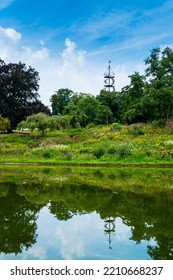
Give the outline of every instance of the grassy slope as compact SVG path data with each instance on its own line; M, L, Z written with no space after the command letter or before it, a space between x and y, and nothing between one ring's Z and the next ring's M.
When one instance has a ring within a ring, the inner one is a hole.
M113 131L111 125L107 126L99 126L88 129L86 128L73 129L53 132L47 132L47 136L43 138L35 133L35 135L14 133L10 134L0 134L0 162L36 162L82 164L164 164L173 164L173 131L165 129L152 129L150 125L146 125L139 128L137 127L123 127L121 130Z

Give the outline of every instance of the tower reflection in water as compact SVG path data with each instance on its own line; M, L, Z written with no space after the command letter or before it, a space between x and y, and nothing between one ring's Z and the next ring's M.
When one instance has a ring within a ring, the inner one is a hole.
M112 249L112 245L111 247L113 237L115 236L115 218L111 217L107 217L109 218L104 219L104 234L106 235L109 245L109 249Z

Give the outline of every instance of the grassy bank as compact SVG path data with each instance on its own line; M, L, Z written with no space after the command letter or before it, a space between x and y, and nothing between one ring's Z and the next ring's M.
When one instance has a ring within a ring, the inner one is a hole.
M113 125L73 129L51 132L47 131L45 137L41 137L38 132L31 133L20 133L16 132L11 134L0 134L0 162L32 162L66 164L139 164L173 164L173 131L165 128L154 128L150 125L146 125L138 124L139 125L127 126L111 126Z

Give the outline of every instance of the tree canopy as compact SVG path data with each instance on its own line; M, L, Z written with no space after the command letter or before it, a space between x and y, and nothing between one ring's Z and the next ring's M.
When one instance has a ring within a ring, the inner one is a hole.
M149 56L144 60L146 68L143 75L136 71L128 77L130 78L130 84L123 87L121 91L111 91L101 90L97 96L92 96L91 94L81 93L74 93L68 89L60 89L50 98L53 114L57 114L68 115L71 120L71 125L74 126L78 125L85 126L89 123L100 124L106 124L114 122L128 123L145 122L151 122L155 120L164 120L173 117L173 50L167 46L165 49L156 48L151 51Z
M54 93L50 99L52 110L52 115L59 116L59 120L63 120L65 128L69 123L72 127L76 127L80 126L85 127L90 123L99 124L107 124L115 122L125 123L150 122L157 120L166 120L173 117L173 51L169 46L164 49L156 48L151 51L149 55L145 60L145 69L143 75L136 71L128 77L130 78L130 84L123 87L121 91L111 91L101 90L97 96L94 96L89 93L74 93L71 89L65 88L61 88ZM40 101L38 92L39 86L39 74L35 69L20 62L7 64L2 60L0 60L0 115L4 118L8 118L12 129L16 128L18 123L25 120L29 116L33 114L36 115L41 112L51 115L50 109Z
M23 121L18 124L17 128L20 130L25 129L29 129L32 131L36 129L40 132L41 132L42 136L44 136L47 129L50 130L58 130L62 128L66 128L69 126L69 122L68 118L62 116L58 116L56 115L50 116L44 113L39 112L41 113L31 115L28 117L27 117L26 121Z
M39 99L40 97L38 93L39 85L39 73L33 68L31 66L27 67L26 64L20 62L18 63L11 63L7 64L2 60L0 60L0 101L1 99L0 106L0 114L4 117L8 117L11 123L11 128L14 129L20 121L24 120L27 116L33 113L38 113L40 110L48 113L49 109L44 105L43 105Z

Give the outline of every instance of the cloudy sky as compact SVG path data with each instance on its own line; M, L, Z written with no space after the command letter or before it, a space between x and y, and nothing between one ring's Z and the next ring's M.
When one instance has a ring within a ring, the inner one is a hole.
M144 59L149 55L151 50L156 47L164 47L173 45L173 0L159 0L155 1L147 0L58 0L0 0L0 56L6 63L11 62L17 62L21 61L35 68L40 73L40 96L43 103L49 105L50 96L57 90L61 88L68 88L76 92L83 92L97 95L104 86L103 75L108 65L108 61L111 60L111 66L115 73L116 77L115 89L119 90L129 82L128 75L132 74L136 71L142 72L144 68Z

